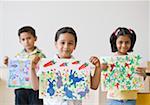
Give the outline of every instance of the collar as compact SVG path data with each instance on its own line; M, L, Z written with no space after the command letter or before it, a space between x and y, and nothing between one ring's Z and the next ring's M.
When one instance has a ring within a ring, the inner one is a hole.
M64 59L66 58L61 58L57 55L59 54L55 54L54 59ZM74 59L74 58L71 54L71 57L68 59Z
M31 52L29 53L28 54L24 48L21 53L29 55L34 55L32 54L40 53L40 50L35 46L34 50Z

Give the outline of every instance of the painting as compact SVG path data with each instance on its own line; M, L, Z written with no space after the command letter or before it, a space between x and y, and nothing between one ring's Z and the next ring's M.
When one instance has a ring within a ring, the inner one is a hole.
M67 59L58 60L52 59L54 60L43 60L41 64L40 63L39 77L40 85L39 90L39 94L40 98L49 97L53 98L54 97L62 97L63 99L70 100L81 100L88 96L88 95L90 88L90 72L93 67L93 65L87 62L81 62L83 61L72 59L74 60L65 60Z
M29 71L31 67L31 61L28 59L19 59L13 58L15 59L10 59L8 63L8 73L9 71L8 75L9 73L8 82L8 87L14 88L18 87L19 88L31 88L30 82Z
M141 56L137 55L125 55L127 56L122 56L106 57L102 57L101 62L108 65L108 68L106 70L102 70L101 77L101 87L102 91L105 91L113 89L114 90L138 90L143 88L143 78L141 76L137 75L136 69L135 68L140 65Z

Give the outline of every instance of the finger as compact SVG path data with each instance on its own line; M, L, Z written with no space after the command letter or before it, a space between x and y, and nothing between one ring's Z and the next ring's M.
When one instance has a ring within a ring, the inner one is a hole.
M8 60L8 56L6 56L2 59L7 60Z
M92 58L91 56L89 60L91 63L94 58L93 55Z
M91 61L92 64L95 64L99 61L97 59L93 58Z

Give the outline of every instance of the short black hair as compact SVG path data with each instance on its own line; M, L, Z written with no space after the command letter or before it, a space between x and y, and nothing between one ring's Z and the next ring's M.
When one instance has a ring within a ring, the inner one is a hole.
M36 36L37 38L36 33L34 28L30 26L25 26L21 27L18 31L18 35L20 38L20 34L24 32L32 33L30 34L33 35L36 39Z
M61 28L56 32L55 37L55 41L56 43L58 39L60 35L60 34L67 33L69 33L73 35L75 39L75 46L77 43L77 35L75 31L72 27L63 27Z
M127 51L129 52L133 52L133 48L136 41L136 36L135 32L131 29L128 29L124 27L119 27L111 34L110 39L111 48L112 52L117 52L118 50L116 45L116 41L119 36L123 36L128 35L131 41L131 46L129 50Z

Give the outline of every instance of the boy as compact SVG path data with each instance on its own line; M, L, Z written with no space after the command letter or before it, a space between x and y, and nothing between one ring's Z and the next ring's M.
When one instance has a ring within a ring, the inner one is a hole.
M33 57L34 59L34 56L38 56L42 58L46 57L45 56L35 45L35 40L36 42L37 38L36 34L35 29L30 26L25 26L23 27L18 30L19 42L23 45L24 49L19 53L16 56L16 58L28 58L32 60ZM43 105L43 100L39 99L38 96L38 90L29 89L21 88L17 88L19 89L15 89L15 105ZM4 57L4 59L3 63L6 65L8 65L8 57L6 57L8 56ZM36 74L32 74L31 76L36 76Z

